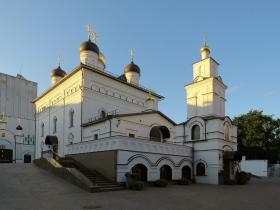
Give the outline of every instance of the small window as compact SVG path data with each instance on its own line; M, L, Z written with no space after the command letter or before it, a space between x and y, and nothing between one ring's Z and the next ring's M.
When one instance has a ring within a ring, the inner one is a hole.
M129 133L129 137L134 138L135 136L135 134Z
M196 171L196 175L199 176L205 176L205 167L204 163L201 162L197 164Z
M74 110L70 110L69 115L69 127L73 127L74 125Z
M98 140L98 134L94 134L94 140Z
M53 122L53 133L56 133L57 131L57 119L58 118L54 117Z
M194 140L200 139L200 129L199 125L195 125L192 127L191 134L191 139Z
M42 123L41 126L41 137L44 137L44 123Z
M103 109L100 113L100 118L105 118L106 117L106 113Z
M225 125L224 130L224 138L225 140L229 140L229 126L227 125Z

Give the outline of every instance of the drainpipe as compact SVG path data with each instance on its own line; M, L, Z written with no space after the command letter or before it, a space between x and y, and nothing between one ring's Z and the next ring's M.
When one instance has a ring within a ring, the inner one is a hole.
M195 171L194 156L194 144L192 141L192 149L191 153L192 159L192 177L194 183L195 181L195 177L194 179L195 176L194 171ZM186 140L186 135L185 130L186 122L183 124L184 128L184 140Z
M185 131L185 124L183 124L183 129L184 127L183 132L184 130L183 134L184 138L183 139L183 145L186 140Z
M17 156L16 149L16 135L14 135L15 147L15 164L16 162L16 154Z
M111 132L112 132L111 128L112 124L111 123L111 119L109 119L110 130L109 135L111 138Z
M207 140L206 129L207 120L205 120L205 142Z

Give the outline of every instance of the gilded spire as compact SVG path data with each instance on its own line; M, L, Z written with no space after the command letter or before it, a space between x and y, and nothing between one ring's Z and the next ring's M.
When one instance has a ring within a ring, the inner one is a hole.
M202 60L209 57L211 50L207 44L207 38L205 35L203 39L204 40L204 44L202 48L200 50Z

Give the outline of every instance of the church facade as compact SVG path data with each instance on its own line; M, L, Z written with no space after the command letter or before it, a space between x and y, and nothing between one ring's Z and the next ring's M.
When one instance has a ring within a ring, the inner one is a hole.
M158 110L158 104L164 97L139 85L141 70L132 60L124 69L124 73L118 76L106 71L104 57L96 44L90 39L80 45L80 65L67 73L59 67L51 71L51 87L33 101L36 106L36 158L41 158L46 150L51 150L61 157L70 156L90 169L95 169L112 180L123 183L126 179L125 174L129 172L137 173L143 181L153 181L163 178L169 180L178 180L182 178L194 179L198 182L218 184L220 175L225 167L229 167L229 175L234 176L234 165L231 160L227 163L223 162L225 150L236 151L236 129L231 123L230 119L224 116L224 92L226 87L217 73L216 61L209 57L203 58L194 68L195 77L193 82L186 87L188 96L187 101L189 113L187 121L178 125ZM201 99L207 94L207 108L201 108ZM194 89L202 89L199 93ZM220 106L217 110L216 103ZM199 69L203 69L198 73Z
M0 163L30 163L34 159L35 155L35 107L32 101L37 95L37 83L27 80L22 76L18 74L16 77L6 74L0 73L0 85L1 89L0 94Z

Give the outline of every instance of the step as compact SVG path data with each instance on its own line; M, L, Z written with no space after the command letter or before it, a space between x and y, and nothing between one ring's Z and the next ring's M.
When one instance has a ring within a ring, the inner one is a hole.
M104 192L113 191L117 191L124 190L124 188L122 187L94 187L90 189L90 192L94 192L92 193L97 192Z

